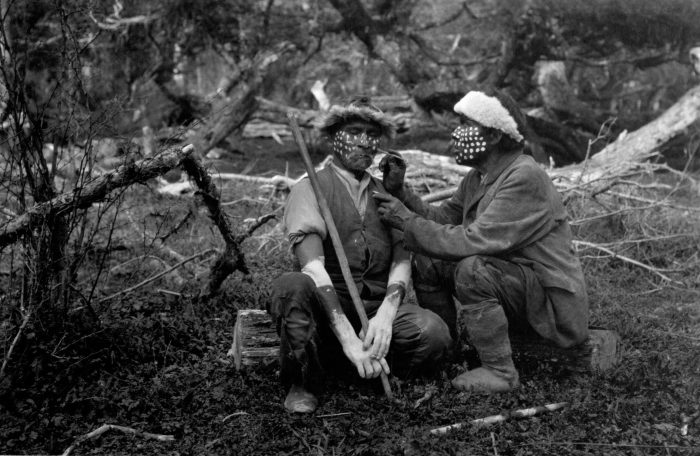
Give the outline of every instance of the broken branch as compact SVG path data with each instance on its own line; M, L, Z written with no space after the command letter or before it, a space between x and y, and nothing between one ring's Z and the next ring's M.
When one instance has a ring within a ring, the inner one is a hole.
M63 452L61 456L67 456L78 446L87 440L98 437L107 432L113 430L132 435L165 442L166 441L174 441L175 439L173 435L167 435L150 433L141 431L128 427L118 425L106 424L78 438Z
M470 425L478 427L494 424L505 421L511 418L524 418L534 416L540 414L557 410L565 407L569 404L566 402L559 403L556 403L508 412L479 419L475 419L467 422L458 423L433 429L429 432L434 435L440 435L459 428Z

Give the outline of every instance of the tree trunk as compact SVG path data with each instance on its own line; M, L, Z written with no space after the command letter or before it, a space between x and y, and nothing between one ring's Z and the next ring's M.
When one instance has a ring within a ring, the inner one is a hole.
M545 108L552 118L569 125L576 125L593 134L597 133L602 122L596 121L596 113L586 104L578 99L566 76L566 69L564 61L540 61L536 64L534 78Z

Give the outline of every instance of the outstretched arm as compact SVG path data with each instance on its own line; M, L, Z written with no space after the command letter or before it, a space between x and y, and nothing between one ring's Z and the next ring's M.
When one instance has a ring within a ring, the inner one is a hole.
M321 237L316 234L306 234L302 241L295 245L294 252L302 268L302 272L310 277L317 286L317 295L331 323L332 330L340 342L346 356L358 370L358 374L364 378L374 378L380 375L382 370L388 374L389 368L385 358L373 359L371 351L365 348L343 311L330 278L325 268L322 241Z
M459 223L462 215L462 199L459 197L454 197L438 207L425 202L408 187L404 182L405 178L406 164L397 152L393 152L383 157L379 164L379 168L383 175L382 183L387 192L399 200L411 211L416 214L429 220L432 220L442 224L451 223L455 224Z

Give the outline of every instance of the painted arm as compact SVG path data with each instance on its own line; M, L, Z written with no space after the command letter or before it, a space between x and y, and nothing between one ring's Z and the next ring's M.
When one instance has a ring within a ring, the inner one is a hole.
M393 249L392 263L389 274L386 296L373 318L369 321L367 334L365 334L363 347L370 350L372 356L382 359L387 355L392 337L393 321L406 293L406 288L411 276L410 255L404 248L402 242L395 242Z
M341 306L333 285L324 265L324 256L321 236L315 234L308 234L294 248L294 252L302 268L302 272L310 277L316 285L317 296L323 307L331 323L331 329L338 339L346 356L358 370L358 374L363 378L374 378L380 375L382 370L388 374L389 368L386 360L382 358L378 360L371 357L371 351L363 347L362 342L355 332Z

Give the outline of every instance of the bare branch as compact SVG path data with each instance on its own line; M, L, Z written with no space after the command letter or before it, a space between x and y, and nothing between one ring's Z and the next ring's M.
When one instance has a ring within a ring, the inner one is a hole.
M467 2L463 2L460 7L456 12L445 18L438 21L430 22L416 29L416 30L420 31L424 31L444 26L460 18L465 13L474 18L473 14L469 8Z
M144 280L138 284L108 296L99 300L100 303L110 300L120 295L127 294L152 282L164 276L187 263L191 261L207 254L213 251L213 249L208 249L198 253L187 258L186 258L173 266L151 277Z
M88 12L89 16L97 26L101 29L114 31L126 26L138 24L147 24L159 18L159 15L142 15L125 18L121 17L121 13L123 10L123 5L119 0L115 0L113 7L113 12L109 16L105 17L103 21L99 21L94 15L92 11Z
M662 273L662 269L656 268L633 259L619 254L608 248L598 244L586 241L574 240L573 245L598 250L620 260L631 264L651 272L668 282L683 285L683 283L674 280Z
M21 324L10 346L5 355L2 365L0 369L0 379L3 378L6 367L8 364L12 354L20 338L23 331L27 325L31 317L32 313L32 308L26 309L26 311Z
M87 440L98 437L107 432L113 430L132 435L164 442L169 441L174 441L175 439L173 435L154 434L152 433L144 432L128 427L118 425L106 424L76 439L62 454L62 456L67 456L78 446Z

